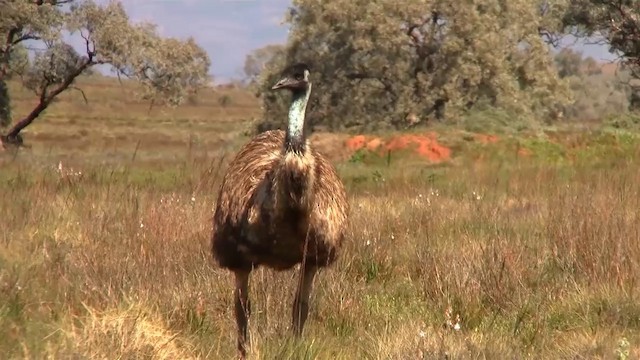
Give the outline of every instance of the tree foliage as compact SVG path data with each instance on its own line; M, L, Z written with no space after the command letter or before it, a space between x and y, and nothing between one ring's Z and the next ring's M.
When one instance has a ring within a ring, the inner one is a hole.
M581 52L568 48L564 48L556 54L554 58L556 66L558 69L558 73L561 78L572 76L580 76L578 77L598 75L603 72L599 64L591 57L584 58Z
M250 84L253 84L257 82L262 72L268 63L275 61L275 57L282 57L284 54L284 46L280 44L270 44L254 50L246 56L243 70L246 77Z
M554 58L559 76L569 83L573 95L572 102L562 107L562 114L565 119L572 121L592 121L601 120L615 114L621 114L628 106L629 88L625 83L625 73L614 76L610 74L603 74L602 67L591 57L584 58L581 52L566 48L558 52Z
M608 45L611 52L620 55L621 63L630 74L632 79L630 83L632 90L630 94L630 106L632 110L637 109L638 97L640 90L640 2L635 0L573 0L563 19L564 25L578 36L601 38L601 42Z
M406 125L406 118L414 114L421 119L455 120L466 111L491 106L502 108L517 116L549 117L570 98L568 88L555 71L547 44L561 25L564 1L547 1L544 6L533 0L454 2L439 0L378 0L374 1L352 0L323 1L319 0L294 0L288 19L291 27L285 55L270 62L261 78L263 102L267 117L259 129L279 127L285 118L286 100L267 91L285 62L302 61L312 65L314 90L309 121L311 125L339 129L349 128L370 129L389 127L401 128Z
M577 76L580 72L580 67L582 59L582 55L581 54L570 49L564 49L555 56L556 65L558 68L559 77L564 78L568 76Z
M28 115L16 123L3 138L5 142L20 142L19 133L44 111L57 95L73 87L75 79L97 65L109 65L120 74L143 84L141 96L154 102L165 101L172 106L183 102L188 95L207 83L210 61L206 52L191 39L183 40L160 37L152 23L132 23L120 2L112 1L105 5L99 5L91 0L34 0L0 0L0 40L0 83L12 76L19 75L24 85L37 94L39 102ZM82 52L77 52L63 36L65 32L82 41ZM26 43L35 53L31 62L26 61L23 51Z
M30 67L28 67L22 76L23 85L28 89L33 91L38 95L46 86L56 86L61 84L75 71L77 66L82 60L79 54L71 45L64 43L55 43L43 52L36 53Z
M636 77L640 78L640 41L640 2L632 0L575 0L570 2L570 6L563 19L564 25L570 28L579 36L589 36L600 35L610 47L611 51L620 54L625 63L633 68Z

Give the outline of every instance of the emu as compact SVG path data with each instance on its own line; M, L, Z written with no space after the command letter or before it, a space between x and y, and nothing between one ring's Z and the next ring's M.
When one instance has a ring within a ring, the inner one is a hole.
M319 269L332 265L336 259L345 235L349 206L344 186L335 169L324 155L312 148L305 135L305 115L312 87L309 68L305 63L298 63L284 69L278 82L273 86L271 90L289 90L292 95L286 131L274 130L264 132L256 136L242 147L230 164L223 178L214 215L214 228L212 236L212 254L220 267L230 270L235 276L234 300L237 329L237 344L241 359L245 357L249 341L247 329L251 308L248 292L250 274L252 270L262 266L279 271L288 270L300 263L300 278L294 298L292 314L292 329L295 336L301 336L308 314L310 296L314 278Z

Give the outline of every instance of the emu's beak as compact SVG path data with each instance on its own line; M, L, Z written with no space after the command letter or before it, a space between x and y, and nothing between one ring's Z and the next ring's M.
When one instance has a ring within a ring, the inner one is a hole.
M274 90L280 89L289 85L291 81L290 80L289 78L285 77L278 81L271 89Z

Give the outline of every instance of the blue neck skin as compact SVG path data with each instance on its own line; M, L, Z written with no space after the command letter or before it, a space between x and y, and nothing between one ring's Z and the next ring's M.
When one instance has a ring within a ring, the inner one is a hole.
M293 97L288 116L288 123L285 144L285 150L288 152L303 153L305 149L305 135L304 130L306 109L311 92L311 83L309 83L306 89L293 91Z

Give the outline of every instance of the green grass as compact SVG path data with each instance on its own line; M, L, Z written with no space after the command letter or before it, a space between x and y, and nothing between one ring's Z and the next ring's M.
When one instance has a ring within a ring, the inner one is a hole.
M639 179L640 141L631 133L603 130L557 130L542 138L513 135L501 137L497 143L483 144L456 130L441 128L442 142L455 150L453 159L436 166L402 153L392 154L392 161L365 152L335 163L348 188L351 210L348 237L337 265L318 276L303 340L295 341L287 335L295 280L293 272L256 271L252 277L251 359L299 359L532 358L571 359L640 357L640 188ZM39 358L101 358L226 359L236 357L231 275L212 263L209 247L212 214L220 178L231 155L246 138L242 133L249 122L225 122L223 116L199 117L197 107L174 119L157 116L142 117L119 110L111 117L80 119L75 102L68 103L70 115L40 119L25 135L32 148L0 155L0 351L6 359ZM249 104L240 117L249 118L257 107ZM85 129L90 140L68 136Z

